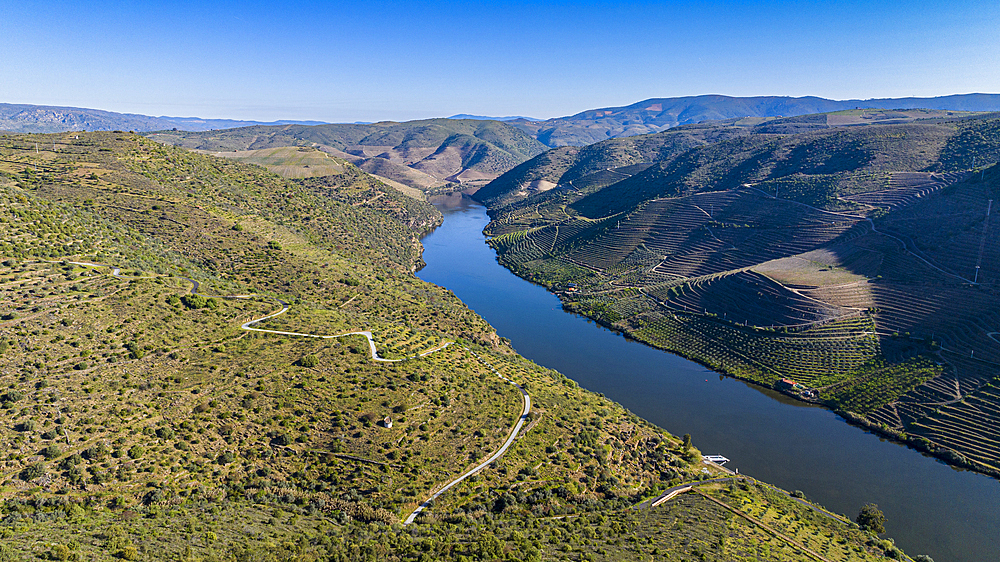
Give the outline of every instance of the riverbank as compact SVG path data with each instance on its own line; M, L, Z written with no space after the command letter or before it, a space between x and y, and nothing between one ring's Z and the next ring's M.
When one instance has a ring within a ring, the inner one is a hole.
M936 440L934 431L921 431L919 424L890 421L904 414L895 413L894 400L930 381L946 374L947 364L935 356L934 348L919 350L904 360L887 361L880 350L882 345L871 313L834 318L824 322L785 327L762 327L726 319L722 313L692 311L672 305L673 296L651 295L641 287L598 284L579 263L537 255L533 261L521 262L510 248L522 243L506 236L486 241L497 253L497 262L511 273L558 296L562 308L645 345L683 357L721 374L764 388L780 391L801 402L822 405L848 422L956 467L1000 479L1000 468L954 449L953 442ZM698 290L684 285L670 289L670 295ZM808 397L782 388L789 385L808 390ZM495 218L483 230L490 232Z
M711 372L701 365L633 341L564 310L560 301L546 289L515 276L497 263L496 253L486 245L482 231L488 220L483 206L457 196L451 198L444 225L424 240L426 267L418 273L421 278L450 289L508 339L521 355L567 375L585 388L604 394L638 415L678 436L689 432L700 450L734 459L726 465L787 490L802 490L806 496L834 512L853 517L864 503L877 502L888 518L888 533L909 553L928 553L936 559L966 562L1000 558L1000 546L992 539L1000 522L994 506L1000 504L1000 488L996 481L976 473L959 471L912 449L892 445L873 432L860 431L828 409L798 401L778 392Z

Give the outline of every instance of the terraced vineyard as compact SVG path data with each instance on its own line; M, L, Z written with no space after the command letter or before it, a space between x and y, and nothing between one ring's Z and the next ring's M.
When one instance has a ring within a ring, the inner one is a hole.
M636 161L642 151L623 152L615 166L620 140L581 149L557 149L558 158L541 155L483 188L493 222L485 229L501 263L518 274L558 291L566 307L653 345L692 358L723 372L770 387L787 378L800 385L789 392L839 410L845 417L962 465L1000 476L1000 446L986 427L1000 424L993 385L1000 384L1000 235L991 216L1000 200L1000 119L995 115L973 115L951 120L933 119L904 125L874 125L793 132L790 124L809 121L809 117L772 121L737 132L722 126L714 144L703 134L700 146ZM544 192L504 192L522 174L548 173L557 186ZM974 151L979 168L970 169ZM587 169L584 160L602 163Z
M642 317L635 319L635 326L630 331L637 339L694 359L711 358L707 365L711 368L772 387L780 378L789 378L813 388L823 389L857 377L863 367L877 359L878 343L871 320L867 318L845 320L817 326L800 332L785 333L733 325L715 318L698 315L674 314L646 323Z

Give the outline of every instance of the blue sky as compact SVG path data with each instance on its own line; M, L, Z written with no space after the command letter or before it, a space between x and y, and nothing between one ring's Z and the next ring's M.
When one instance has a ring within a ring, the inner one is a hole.
M818 96L836 99L943 95L957 93L1000 92L1000 8L999 2L834 2L484 2L470 1L378 2L144 2L140 1L42 2L3 0L0 10L0 102L75 106L156 115L254 119L310 119L338 122L414 119L460 113L554 117L599 107L625 105L648 98L705 94Z

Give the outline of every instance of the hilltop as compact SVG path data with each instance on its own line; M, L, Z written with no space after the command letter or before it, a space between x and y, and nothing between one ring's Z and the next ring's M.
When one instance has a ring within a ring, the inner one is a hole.
M423 191L449 184L481 185L522 162L544 151L546 147L517 129L501 122L470 119L431 119L404 123L386 122L372 124L262 127L251 127L199 133L163 132L148 135L156 141L192 149L215 152L245 151L293 146L313 147L350 162L366 171Z
M995 430L1000 399L996 391L1000 366L1000 269L1000 237L990 221L999 192L1000 115L915 110L891 111L853 110L780 119L734 120L680 127L651 135L609 140L582 148L556 148L504 174L475 195L489 206L492 221L486 231L503 264L522 276L561 292L564 306L647 343L695 359L716 370L834 408L845 417L956 464L1000 476L1000 441Z
M0 556L60 559L431 559L620 560L668 554L686 558L796 560L808 555L833 560L876 560L900 550L817 507L750 479L734 479L704 462L688 438L678 439L604 398L518 356L490 326L446 290L415 278L428 204L406 197L346 162L332 175L292 180L247 163L199 154L126 133L0 136L0 220L9 234L0 245L0 398L6 421L0 429ZM407 528L400 524L429 494L496 451L514 428L511 447L483 470L438 498ZM702 485L655 508L629 508L687 482ZM515 426L530 393L530 409Z

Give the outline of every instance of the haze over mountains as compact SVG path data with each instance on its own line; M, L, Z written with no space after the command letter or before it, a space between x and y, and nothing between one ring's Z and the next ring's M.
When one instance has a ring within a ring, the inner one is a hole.
M1000 111L1000 94L971 93L922 98L914 97L859 100L834 100L811 96L800 97L778 96L737 97L721 95L705 95L665 98L652 98L624 106L589 109L570 116L542 120L518 116L494 117L465 114L454 115L448 119L492 120L510 122L548 146L582 146L610 138L651 133L678 125L750 116L755 117L794 116L860 108L905 109L921 108L966 111ZM295 124L318 125L324 122L287 120L264 122L225 119L209 119L125 114L92 109L0 103L0 129L15 132L57 132L79 130L129 130L139 132L176 129L184 131L202 131L260 125L276 125Z
M223 119L206 119L195 117L175 117L161 116L157 117L135 114L126 114L94 109L81 108L0 103L0 130L22 133L50 133L72 131L102 131L119 130L142 131L167 130L175 128L188 131L201 131L259 125L305 124L312 125L322 124L322 121L303 121L283 120L265 123L254 121Z
M511 122L549 147L568 146L582 146L612 138L654 133L675 126L708 121L747 117L787 117L861 108L908 109L916 108L965 111L1000 111L1000 94L965 94L923 98L895 98L860 100L831 100L813 96L799 97L776 96L734 97L719 95L705 95L670 98L653 98L622 107L610 107L588 110L572 116L535 122L517 121Z

